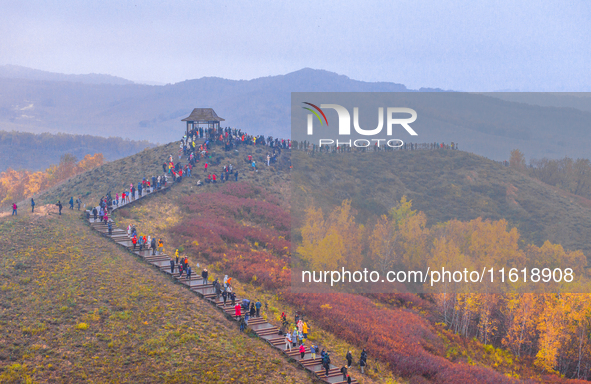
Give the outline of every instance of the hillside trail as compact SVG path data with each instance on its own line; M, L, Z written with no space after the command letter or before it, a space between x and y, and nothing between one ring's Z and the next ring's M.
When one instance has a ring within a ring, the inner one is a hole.
M175 281L182 284L224 313L227 319L233 321L240 321L235 315L235 309L231 304L229 299L225 306L221 295L218 299L213 284L199 276L193 273L190 279L180 276L176 265L172 274L170 264L171 256L161 252L150 249L145 250L135 250L131 239L126 230L116 226L110 215L108 220L113 227L110 235L107 222L101 222L99 218L95 221L90 210L86 210L86 219L92 228L101 234L157 268L163 273L170 275ZM294 360L310 373L323 382L334 384L345 384L340 368L331 363L327 376L318 352L316 358L312 359L309 345L305 349L305 354L302 358L298 347L294 347L290 350L286 349L285 336L279 334L279 328L267 322L261 317L251 317L248 322L248 327L262 340L268 343L275 348L281 350L286 357ZM122 202L119 206L109 208L110 213L121 207L132 205L139 200L169 190L175 183L170 183L158 190L143 189L142 194L135 199L128 202ZM236 295L236 303L240 303L242 299ZM353 383L359 382L351 377ZM323 346L318 346L321 351Z

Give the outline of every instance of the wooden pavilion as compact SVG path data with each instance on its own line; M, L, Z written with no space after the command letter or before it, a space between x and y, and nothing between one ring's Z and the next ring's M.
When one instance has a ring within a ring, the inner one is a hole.
M196 128L203 126L206 128L219 128L221 122L226 120L218 116L212 108L194 108L190 115L186 118L180 121L187 121L187 126L186 130L187 134L191 129Z

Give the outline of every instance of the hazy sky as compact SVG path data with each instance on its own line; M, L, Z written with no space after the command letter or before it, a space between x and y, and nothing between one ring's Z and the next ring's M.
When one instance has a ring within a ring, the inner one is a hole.
M306 67L330 70L359 80L399 82L411 88L428 87L475 91L510 89L548 91L590 91L591 35L591 2L575 0L566 2L537 0L503 1L488 0L443 2L435 0L345 1L240 2L234 1L92 1L66 0L20 1L0 0L0 64L13 64L62 73L106 73L137 81L176 82L205 76L244 79L288 73Z

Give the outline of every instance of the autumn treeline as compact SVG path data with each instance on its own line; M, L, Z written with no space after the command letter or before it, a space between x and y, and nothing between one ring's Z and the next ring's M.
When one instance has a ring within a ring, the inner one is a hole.
M87 154L83 159L79 161L71 154L66 154L62 156L58 165L52 165L44 171L33 172L26 170L21 170L17 171L10 169L4 172L0 173L0 204L5 205L23 200L49 188L73 176L102 165L105 159L101 153L97 153L92 156Z
M450 329L468 338L476 337L485 344L508 348L518 357L532 359L539 368L551 372L558 372L569 377L586 378L591 377L591 296L587 294L542 293L584 291L588 284L586 269L587 262L583 252L566 250L560 245L547 242L540 246L523 244L517 228L509 228L505 220L494 221L478 219L465 222L454 220L428 227L426 214L412 210L412 203L403 197L399 204L387 214L368 222L365 226L357 224L351 202L347 200L326 215L319 208L309 207L301 231L302 241L296 250L305 267L314 270L339 270L342 266L349 270L367 269L380 271L383 277L388 271L438 269L459 270L506 269L516 268L520 271L524 268L572 268L576 281L569 286L565 283L534 284L527 286L519 281L514 284L500 283L498 274L494 284L480 285L480 290L468 289L461 291L444 284L424 287L437 310L438 319ZM491 292L495 293L461 293L457 292Z
M582 196L586 198L591 198L591 161L588 159L573 159L566 157L562 159L550 159L546 158L540 159L531 159L529 167L526 165L525 156L520 150L516 149L512 151L509 163L511 167L532 177L536 178L549 185L558 187L576 195Z

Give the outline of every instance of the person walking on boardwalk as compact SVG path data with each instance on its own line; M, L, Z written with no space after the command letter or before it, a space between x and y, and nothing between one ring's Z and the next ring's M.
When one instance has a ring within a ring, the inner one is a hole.
M70 208L72 211L74 208L74 199L72 195L69 202Z
M158 250L161 254L163 252L163 248L164 244L161 238L160 240L159 238L158 243Z
M31 199L31 205L32 211L30 212L34 213L35 203L34 199L32 197Z
M260 317L260 310L262 305L260 301L257 300L256 304L255 302L256 313L256 317Z
M242 332L246 329L247 323L247 322L244 318L240 317L239 324L240 328L240 332Z
M286 336L285 337L285 341L286 345L285 350L287 350L289 348L290 353L292 349L291 350L292 342L292 338L291 333L287 332Z
M92 211L94 218L94 222L96 222L97 218L97 216L98 212L96 207L94 207Z
M297 344L297 337L298 333L297 332L297 328L294 327L294 329L292 333L292 343L295 348Z
M347 365L350 368L352 365L352 360L353 358L350 350L349 350L346 355Z
M156 249L156 239L154 238L153 237L151 241L152 255L155 255Z
M310 348L310 352L312 360L314 360L316 359L316 355L318 347L316 345L312 345Z
M253 317L254 317L256 313L255 304L256 303L252 302L250 308L250 316Z
M171 256L170 261L170 268L171 274L174 274L174 270L175 266L174 260Z
M236 318L242 317L241 316L241 308L240 304L235 304L237 305L234 305L235 310L235 314Z
M222 292L223 306L225 308L228 296L228 294L226 290L225 290Z
M346 365L344 366L340 369L340 371L343 375L343 381L346 381L347 380L348 372L347 366Z
M326 352L323 357L323 365L325 369L325 373L326 377L328 377L330 366L331 360L328 352Z
M183 266L182 264L178 264L179 276L179 278L181 278L183 273Z
M208 272L207 268L204 268L201 275L203 280L203 283L204 285L207 284L208 278Z
M179 264L179 251L177 248L175 251L176 264Z
M234 306L236 305L236 296L234 292L231 292L230 291L229 296L231 300L231 305Z
M187 263L186 265L186 279L189 280L191 279L191 276L192 272L191 268Z
M301 360L303 360L305 355L305 348L304 344L301 344L299 348L300 356L301 356Z
M109 221L108 224L108 233L110 237L112 234L112 222Z
M133 251L135 251L136 247L138 241L137 236L134 235L132 239L133 247Z
M309 326L308 325L304 320L302 326L302 331L304 339L307 339L308 334L309 330Z

